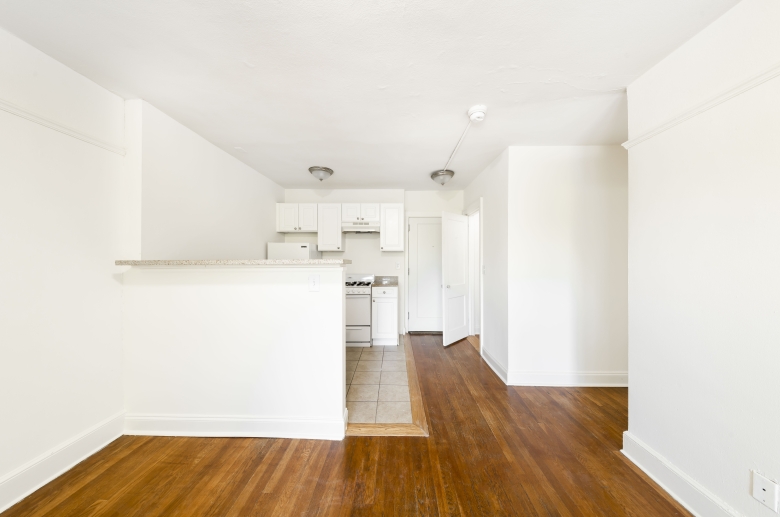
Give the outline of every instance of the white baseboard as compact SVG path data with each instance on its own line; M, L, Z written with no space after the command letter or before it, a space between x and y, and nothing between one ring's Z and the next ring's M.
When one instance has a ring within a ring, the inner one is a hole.
M623 435L623 448L621 452L664 489L676 500L697 517L745 517L723 501L636 437L627 431Z
M498 361L493 357L489 354L488 350L482 347L481 351L482 353L482 357L485 361L504 383L507 384L507 372L506 368L502 367Z
M95 425L76 436L32 460L0 478L0 512L4 511L44 485L50 482L82 461L100 450L123 434L124 422L124 412L120 412Z
M628 387L628 372L533 372L511 371L508 378L508 384L514 386L538 386L561 387Z
M247 416L136 414L125 415L125 435L215 437L248 437L341 440L345 437L346 421L346 411L341 418L329 419L308 419L262 418Z

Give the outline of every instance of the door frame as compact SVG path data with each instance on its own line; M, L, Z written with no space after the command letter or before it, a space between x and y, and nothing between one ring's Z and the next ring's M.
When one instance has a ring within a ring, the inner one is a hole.
M407 313L407 317L403 319L403 334L409 333L408 327L409 319L409 291L408 287L409 283L409 236L410 218L437 218L441 219L442 215L441 211L432 212L430 211L419 211L415 212L405 212L404 240L406 244L404 255L404 283L405 287L404 292L404 309Z
M483 197L479 198L463 210L463 215L470 216L479 211L479 233L478 252L480 267L479 273L480 275L479 297L480 323L480 335L479 339L480 347L480 355L483 356L485 334L484 315L484 264L483 255L484 225ZM469 306L472 307L473 301L471 297L473 279L472 274L473 269L469 266ZM471 333L474 329L473 320L473 309L469 317L469 329Z

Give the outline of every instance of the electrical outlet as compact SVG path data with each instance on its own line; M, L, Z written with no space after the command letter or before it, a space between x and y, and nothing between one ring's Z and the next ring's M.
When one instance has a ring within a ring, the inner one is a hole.
M309 291L315 292L319 292L320 290L320 275L309 275Z
M775 512L779 512L780 498L780 485L763 476L755 471L752 471L752 496L763 504L771 509Z

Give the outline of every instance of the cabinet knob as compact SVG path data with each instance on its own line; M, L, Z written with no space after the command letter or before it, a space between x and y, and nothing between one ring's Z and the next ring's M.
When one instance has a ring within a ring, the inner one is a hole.
M340 249L340 247L337 247L337 249Z
M449 289L450 287L450 285L445 286Z

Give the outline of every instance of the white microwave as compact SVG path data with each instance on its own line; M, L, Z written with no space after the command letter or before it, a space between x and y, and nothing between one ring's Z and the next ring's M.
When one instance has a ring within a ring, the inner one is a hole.
M270 261L271 259L280 260L301 259L305 260L316 259L321 259L321 252L316 250L316 245L311 243L273 243L269 242L267 245L267 257Z

